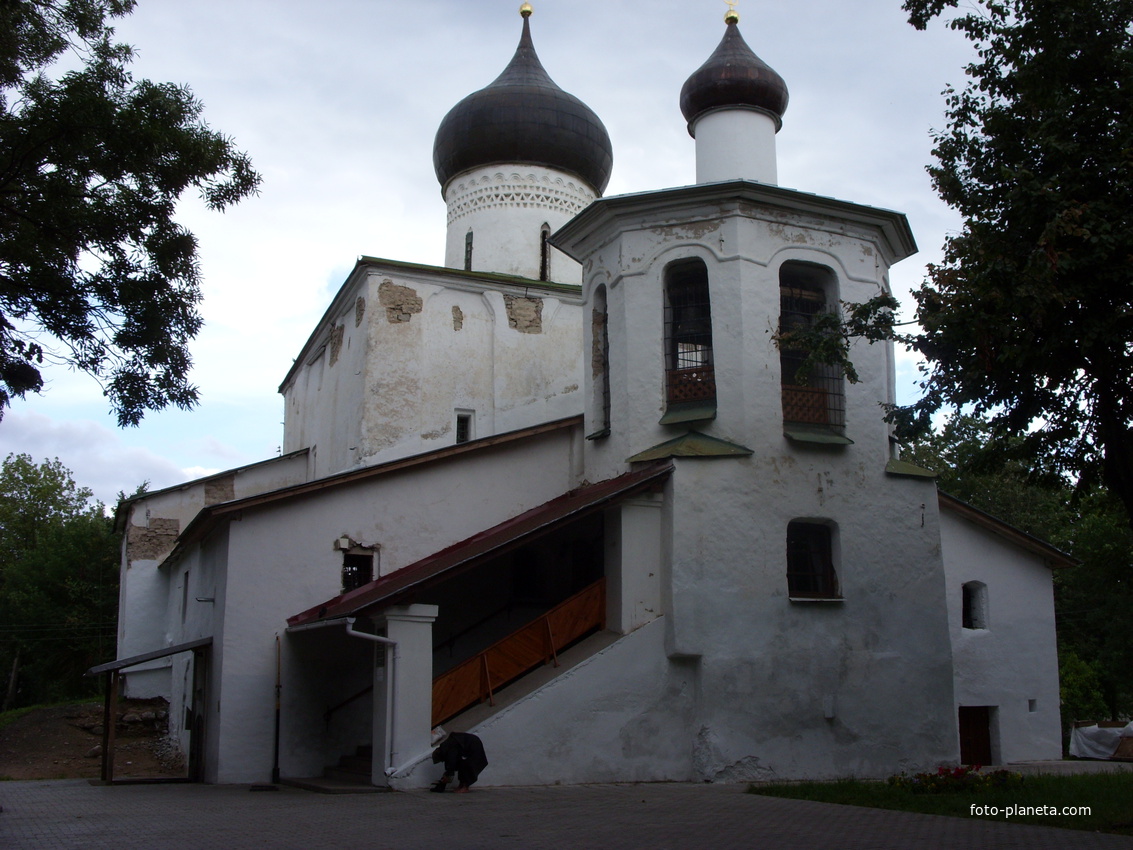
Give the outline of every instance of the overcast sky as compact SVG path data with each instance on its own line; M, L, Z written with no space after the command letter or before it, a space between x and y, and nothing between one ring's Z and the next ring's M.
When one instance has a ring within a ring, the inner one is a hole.
M187 84L204 104L206 121L248 152L264 179L261 193L223 214L208 213L194 198L183 203L179 219L199 237L206 326L192 347L201 402L195 411L149 413L138 428L119 430L94 379L59 368L48 371L45 393L14 402L0 424L0 454L27 452L37 460L56 456L106 503L148 481L153 489L274 456L282 441L282 399L277 389L307 337L360 255L443 264L446 209L430 161L435 130L446 112L463 96L490 83L509 61L520 35L519 0L270 0L139 0L135 13L117 24L119 38L135 46L134 76ZM785 78L791 99L778 140L780 185L907 213L922 252L893 271L894 290L905 302L959 220L934 195L924 168L931 159L931 129L943 126L943 88L963 84L969 46L939 22L920 33L907 24L898 0L759 2L740 0L741 30L752 49ZM682 83L712 53L723 34L726 3L712 0L534 0L533 39L544 66L560 87L584 100L603 119L614 145L614 169L607 196L694 183L694 148L677 104ZM903 360L898 380L904 401L914 398L915 365Z

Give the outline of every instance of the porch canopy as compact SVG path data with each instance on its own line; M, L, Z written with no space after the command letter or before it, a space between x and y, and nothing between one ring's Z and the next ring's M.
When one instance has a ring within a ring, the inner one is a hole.
M211 636L182 643L94 666L87 671L84 676L108 675L104 706L100 782L104 784L114 784L114 753L116 726L115 722L119 676L122 670L150 661L189 651L193 651L195 659L210 650L213 640ZM197 763L195 758L191 758L189 781L199 780L195 767ZM182 780L151 780L168 782Z
M409 601L412 594L557 529L568 523L636 494L658 487L672 471L672 463L665 461L601 482L578 488L493 527L349 592L335 597L287 619L289 629L320 622L354 616L379 606L383 608Z

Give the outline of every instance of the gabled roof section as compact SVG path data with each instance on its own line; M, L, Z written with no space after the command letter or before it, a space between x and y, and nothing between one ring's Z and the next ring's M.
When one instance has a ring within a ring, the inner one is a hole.
M566 524L635 494L659 486L673 470L670 463L660 463L612 479L578 488L447 548L347 593L333 598L289 618L287 627L292 628L316 622L355 615L378 606L386 607L396 604L413 592L552 531Z
M294 375L327 340L330 325L335 317L351 309L352 302L350 298L359 274L368 271L382 272L414 278L419 282L428 283L431 277L436 284L450 286L467 284L469 288L498 290L525 296L542 295L581 302L582 295L581 286L534 279L500 273L472 271L365 256L361 256L313 330L278 389L282 394Z
M400 470L455 459L468 453L486 451L495 447L533 438L546 433L582 426L583 417L578 415L509 432L494 435L375 465L362 467L289 487L206 507L200 511L179 536L176 546L166 558L166 562L174 561L185 547L202 539L221 523L230 518L240 516L242 511L260 506L313 495L331 489L356 484Z
M1044 559L1049 567L1054 568L1073 566L1079 563L1078 560L1048 543L1013 526L961 500L942 492L938 492L940 508L965 519Z
M133 502L176 491L207 484L208 482L239 474L255 469L290 460L309 453L309 448L303 448L289 453L226 470L206 476L156 490L148 491L125 499L119 502L115 510L114 521L114 529L116 533L124 532L128 508Z
M201 648L211 646L214 639L210 636L121 659L90 668L83 676L93 676L108 672L115 672L150 661Z

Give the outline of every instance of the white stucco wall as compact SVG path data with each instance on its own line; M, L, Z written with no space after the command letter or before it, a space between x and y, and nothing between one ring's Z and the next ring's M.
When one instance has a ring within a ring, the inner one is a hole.
M457 411L473 416L472 438L484 437L576 414L582 410L581 293L572 287L472 277L376 262L361 264L346 283L281 390L285 396L285 451L310 448L311 477L321 477L363 465L370 465L454 444Z
M275 635L283 635L283 712L281 764L284 776L313 776L345 754L343 737L325 728L321 715L331 705L351 694L334 662L320 666L305 652L290 652L305 635L285 635L286 618L337 595L341 589L342 556L333 543L344 534L362 545L381 546L380 574L386 574L566 492L578 483L578 428L549 432L510 446L469 453L458 459L379 476L361 483L323 490L307 496L244 511L239 521L228 523L226 612L217 668L221 677L210 721L220 737L209 780L230 784L266 780L271 771L275 669ZM370 651L364 642L341 638L340 644L359 661L346 676L369 677ZM335 719L363 730L353 744L368 743L368 729L356 711Z
M120 576L118 640L117 658L124 658L157 650L179 642L180 599L173 593L177 586L169 571L160 566L174 544L176 537L205 506L237 498L243 498L301 482L306 477L307 459L301 454L276 458L145 495L130 503L126 509ZM124 675L126 695L134 698L171 697L173 659L163 658L128 670Z
M576 176L542 166L524 165L497 165L474 169L453 178L444 189L447 208L446 267L465 269L467 234L472 233L471 270L515 275L540 280L542 251L541 234L545 224L553 233L596 198L595 192ZM551 248L548 280L577 284L581 281L581 266L559 250Z
M1052 573L1039 557L946 510L942 510L942 541L946 573L950 632L954 654L956 702L960 706L996 706L996 729L992 730L993 754L1000 763L1061 758L1060 707ZM987 616L985 628L964 628L962 622L962 585L975 580L986 585Z

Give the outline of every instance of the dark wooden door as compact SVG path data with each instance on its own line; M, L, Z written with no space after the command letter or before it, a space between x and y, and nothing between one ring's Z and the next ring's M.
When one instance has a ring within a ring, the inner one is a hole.
M991 706L959 706L960 762L966 765L987 765L992 763L991 730Z

